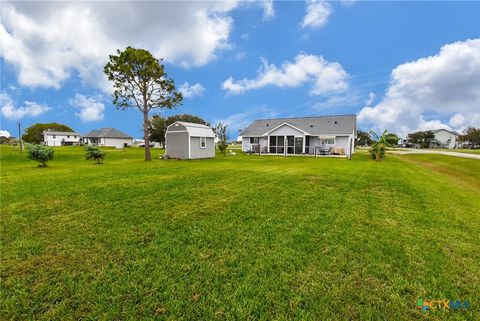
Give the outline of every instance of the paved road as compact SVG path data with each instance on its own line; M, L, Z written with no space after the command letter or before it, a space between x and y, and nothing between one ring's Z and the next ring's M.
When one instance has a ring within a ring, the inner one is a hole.
M439 154L453 156L467 158L476 159L480 160L480 154L472 154L456 152L438 151L431 150L413 149L409 149L407 150L393 150L389 151L389 152L402 155L407 154Z

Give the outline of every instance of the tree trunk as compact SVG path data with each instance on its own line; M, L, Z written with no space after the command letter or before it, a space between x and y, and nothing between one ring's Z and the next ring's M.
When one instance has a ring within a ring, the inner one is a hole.
M149 141L149 126L148 111L146 107L145 107L143 112L144 116L144 125L143 123L144 129L144 133L145 151L145 161L151 161L151 157Z

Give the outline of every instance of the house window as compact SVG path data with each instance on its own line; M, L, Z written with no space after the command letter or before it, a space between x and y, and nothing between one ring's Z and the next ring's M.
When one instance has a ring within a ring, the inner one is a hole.
M270 141L269 152L272 153L283 154L285 150L285 137L283 136L270 136ZM291 136L287 136L287 143L288 142L290 142L289 137ZM292 147L293 145L293 135L292 137Z
M200 137L200 148L206 148L206 137Z
M259 142L259 137L250 137L250 144L258 144Z
M331 138L327 138L329 139L324 139L324 144L329 145L334 145L335 143L335 139Z
M56 137L56 135L52 135L52 138L55 139Z
M69 134L68 136L67 134L67 138L70 138Z

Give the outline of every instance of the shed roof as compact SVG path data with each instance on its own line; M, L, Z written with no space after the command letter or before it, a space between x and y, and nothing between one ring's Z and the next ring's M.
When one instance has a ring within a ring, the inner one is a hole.
M114 128L101 128L97 130L93 130L88 133L84 135L84 137L91 138L125 138L130 139L133 137L120 131Z
M334 116L326 116L304 117L287 118L265 119L257 120L250 124L240 135L243 136L262 136L264 135L276 127L278 127L285 123L303 131L308 135L336 135L343 134L348 135L355 131L356 131L356 115L338 115Z
M178 128L187 131L190 137L206 137L213 138L215 137L215 133L213 131L211 127L202 124L186 122L178 121L177 121L167 127L167 133L170 132L179 131L174 129Z

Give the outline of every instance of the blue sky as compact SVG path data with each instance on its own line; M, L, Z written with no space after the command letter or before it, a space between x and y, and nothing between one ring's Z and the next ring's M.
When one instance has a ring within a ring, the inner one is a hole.
M230 138L236 137L239 129L257 118L358 113L359 128L379 130L386 129L404 135L413 130L443 127L461 131L468 126L480 126L480 2L374 2L354 1L332 2L321 1L295 2L232 2L222 2L76 3L2 3L0 38L1 42L1 129L17 136L16 126L19 121L24 128L36 122L58 122L66 124L81 133L100 127L115 127L138 138L142 137L140 113L136 110L124 111L115 109L111 102L108 86L101 71L109 54L128 45L149 49L155 56L164 58L167 72L186 95L182 106L170 111L158 110L163 115L189 113L201 116L211 123L222 121L230 124Z

